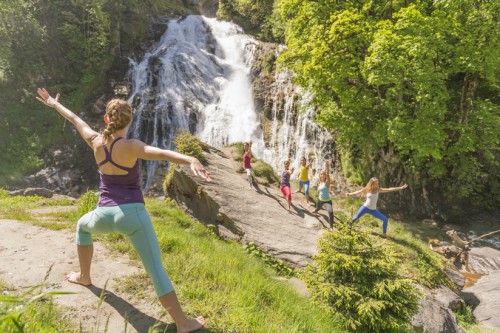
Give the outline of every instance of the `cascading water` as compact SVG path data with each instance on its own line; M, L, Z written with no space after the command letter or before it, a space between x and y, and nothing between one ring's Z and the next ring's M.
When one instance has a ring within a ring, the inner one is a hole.
M276 85L273 91L274 95L272 109L272 116L271 137L267 148L264 152L263 160L270 164L276 168L282 168L284 160L290 160L292 166L299 167L301 157L305 157L309 161L310 158L315 158L312 167L314 180L319 170L324 168L324 160L333 158L333 148L332 139L329 133L323 128L312 121L315 115L315 111L310 102L311 96L305 93L298 87L292 84L292 74L285 72L277 72L275 78ZM296 177L298 170L294 174Z
M316 155L314 168L318 168L327 154L326 149L331 146L331 139L322 128L311 121L314 110L309 108L297 115L294 108L294 98L302 93L291 84L289 75L280 72L276 77L277 84L271 88L276 96L273 107L272 141L265 143L261 122L254 106L250 69L257 41L246 35L237 25L199 16L189 16L184 19L169 21L166 31L158 44L139 61L130 60L130 80L133 85L129 99L136 112L127 136L137 138L151 145L171 150L178 129L187 129L201 140L215 147L220 147L236 142L253 141L252 153L277 168L282 166L280 161L292 157L297 166L300 156ZM147 178L144 188L148 191L157 167L157 162L147 161L145 166L147 170ZM285 96L282 109L278 100L279 96Z

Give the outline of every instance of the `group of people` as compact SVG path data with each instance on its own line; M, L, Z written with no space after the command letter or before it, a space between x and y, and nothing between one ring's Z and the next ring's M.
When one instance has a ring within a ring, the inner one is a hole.
M91 265L93 254L92 234L119 233L125 235L131 242L151 279L160 302L169 313L175 322L179 333L183 333L195 331L205 326L205 319L201 316L194 318L188 318L181 307L171 282L163 266L158 240L145 205L140 183L139 160L165 160L172 163L189 165L193 173L207 181L211 180L210 175L198 159L169 150L152 147L139 140L126 138L126 130L133 120L133 109L127 101L120 99L112 99L107 103L104 118L106 127L102 133L95 131L83 120L59 102L60 94L53 97L43 88L39 88L37 99L57 112L74 125L79 134L92 150L100 178L100 195L96 209L82 216L77 223L76 239L80 270L66 275L69 282L86 286L91 286ZM355 221L367 213L383 220L384 236L387 230L387 218L376 210L378 194L404 189L406 185L396 188L383 189L379 187L378 179L372 178L364 188L348 195L363 194L367 195L367 199L352 221ZM322 208L328 210L330 227L333 227L333 216L332 196L330 190L329 161L326 161L324 170L320 171L318 189L318 200L313 212L317 212ZM280 188L288 203L288 210L291 211L291 198L290 175L294 172L294 168L290 168L290 162L286 160L281 176ZM309 170L312 160L307 165L305 158L302 158L299 176L299 191L304 188L307 203L309 204ZM251 163L251 142L244 144L243 162L250 188L252 188Z
M330 167L330 160L325 160L325 167L319 173L319 180L317 186L318 197L314 206L310 204L309 187L310 189L309 171L314 159L310 159L308 164L305 157L301 157L300 161L299 180L299 188L295 193L302 193L303 188L307 206L312 206L312 213L317 214L321 208L328 212L330 230L333 229L334 218L332 198L333 194L330 189L331 185L329 165ZM387 237L388 218L377 210L377 203L379 194L384 193L398 191L407 188L407 183L399 187L385 188L381 188L377 178L371 178L368 182L366 186L359 190L346 194L347 196L358 195L366 196L366 200L352 220L350 224L354 223L364 215L369 214L382 221L383 237ZM291 214L291 200L292 202L290 178L295 171L294 167L290 168L290 161L286 160L284 163L284 168L280 173L280 189L288 204L288 210ZM251 142L245 142L244 145L243 161L247 176L250 183L252 189L251 163Z

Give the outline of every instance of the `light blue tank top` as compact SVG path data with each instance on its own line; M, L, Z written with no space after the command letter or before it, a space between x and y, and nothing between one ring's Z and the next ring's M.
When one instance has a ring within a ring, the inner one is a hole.
M327 202L331 200L330 194L329 192L329 188L327 187L325 182L321 182L323 183L319 183L318 188L318 197L320 201Z

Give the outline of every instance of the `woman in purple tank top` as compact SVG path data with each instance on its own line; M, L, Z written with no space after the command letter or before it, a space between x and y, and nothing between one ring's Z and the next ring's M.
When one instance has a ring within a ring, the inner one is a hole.
M205 319L201 316L194 319L187 318L180 305L170 280L163 267L158 241L149 216L145 209L143 196L140 185L139 160L165 160L178 164L189 164L193 173L210 182L210 176L201 163L195 158L172 151L149 146L139 140L125 138L126 130L132 120L133 110L125 100L115 99L108 102L104 119L107 125L102 134L95 131L85 122L59 102L59 94L54 98L43 88L39 88L37 99L55 110L74 125L81 136L93 150L100 176L100 194L98 206L95 210L84 215L77 223L77 249L80 266L80 272L71 272L66 276L69 282L87 286L91 285L90 270L93 255L92 234L120 233L129 238L142 261L147 272L153 281L154 287L161 303L176 322L177 332L189 332L197 330L205 325Z

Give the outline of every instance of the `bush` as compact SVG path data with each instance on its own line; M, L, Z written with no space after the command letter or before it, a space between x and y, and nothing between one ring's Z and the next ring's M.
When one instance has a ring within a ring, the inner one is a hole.
M317 262L307 267L302 274L314 302L322 307L334 317L338 317L346 329L353 330L357 332L380 332L401 331L406 329L411 318L416 313L418 302L418 292L411 286L412 281L404 278L399 273L402 256L394 247L387 242L375 242L374 237L369 235L369 231L354 232L351 228L339 226L339 231L325 233L318 241L319 253L312 258Z
M97 206L98 201L99 197L98 193L94 191L88 191L80 198L77 211L77 216L78 220L80 218L87 213L95 209Z
M177 151L180 153L197 158L201 163L206 163L206 159L203 153L202 145L200 141L186 130L182 128L178 133L174 141L175 146Z

